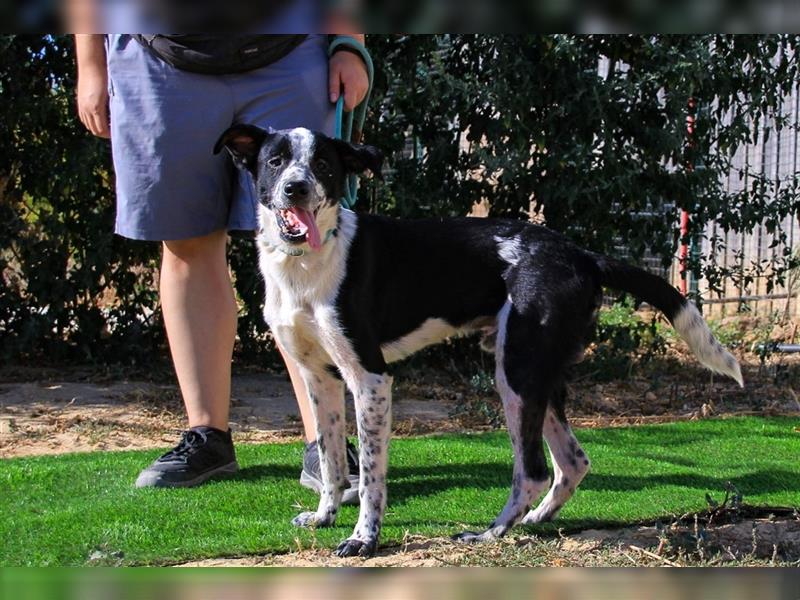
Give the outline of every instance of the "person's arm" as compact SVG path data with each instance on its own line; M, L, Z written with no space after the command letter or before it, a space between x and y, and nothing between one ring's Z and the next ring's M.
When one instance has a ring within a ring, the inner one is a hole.
M353 110L364 98L368 90L369 82L366 67L362 59L354 53L346 51L338 51L331 56L329 64L329 86L330 100L333 104L338 100L342 87L344 88L344 104L347 111ZM338 26L334 31L340 35L348 35L358 40L361 44L365 44L365 35L350 33L349 28L342 29Z
M108 92L108 78L104 40L104 36L100 34L75 34L75 44L78 76L77 89L77 107L80 120L92 134L105 138L110 138L109 99Z

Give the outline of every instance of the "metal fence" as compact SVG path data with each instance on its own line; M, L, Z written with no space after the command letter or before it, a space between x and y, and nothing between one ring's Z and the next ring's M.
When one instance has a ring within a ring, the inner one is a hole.
M785 243L780 243L777 234L770 234L763 224L746 233L725 233L715 221L708 224L703 235L697 242L699 252L713 264L736 270L741 276L727 279L721 292L712 292L704 280L690 281L691 286L701 297L707 314L722 316L744 312L767 315L779 310L792 317L800 314L800 305L797 301L798 284L796 274L790 273L783 285L769 286L771 267L780 261L785 247L793 251L800 240L800 226L796 215L789 215L780 224L780 228L786 235ZM776 181L781 181L797 173L800 117L800 89L796 88L792 95L785 102L785 115L789 117L788 126L777 128L774 121L764 123L755 142L740 148L732 158L733 166L724 182L728 192L734 193L745 189L748 184L747 171L759 173ZM676 258L668 276L676 286L680 281L680 266ZM753 277L752 283L744 283L744 273L750 273Z

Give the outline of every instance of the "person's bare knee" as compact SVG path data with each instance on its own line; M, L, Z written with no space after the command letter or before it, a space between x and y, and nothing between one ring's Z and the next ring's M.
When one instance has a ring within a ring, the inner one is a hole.
M198 265L204 265L217 262L225 265L225 249L227 241L227 233L223 229L207 235L179 240L163 241L162 267L180 271Z

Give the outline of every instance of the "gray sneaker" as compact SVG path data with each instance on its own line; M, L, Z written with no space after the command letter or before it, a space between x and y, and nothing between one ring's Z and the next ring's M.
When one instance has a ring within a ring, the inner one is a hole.
M319 452L316 441L306 444L303 461L303 467L300 477L300 484L320 494L323 486L321 475ZM355 446L348 440L346 447L346 453L348 469L347 479L349 486L343 493L342 504L359 505L359 473L358 452Z
M213 477L235 473L239 468L235 455L230 429L226 432L215 428L202 426L192 428L184 432L177 446L161 456L139 474L135 487L194 487Z

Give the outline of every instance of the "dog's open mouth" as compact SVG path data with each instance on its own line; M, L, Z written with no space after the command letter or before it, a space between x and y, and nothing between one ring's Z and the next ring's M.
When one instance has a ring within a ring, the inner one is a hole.
M299 244L307 241L313 250L319 250L321 247L321 240L314 213L305 209L298 207L293 207L289 209L283 209L275 211L277 221L282 239L288 243Z

